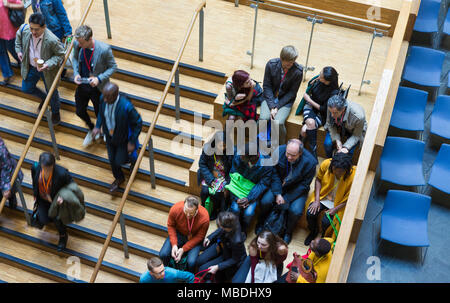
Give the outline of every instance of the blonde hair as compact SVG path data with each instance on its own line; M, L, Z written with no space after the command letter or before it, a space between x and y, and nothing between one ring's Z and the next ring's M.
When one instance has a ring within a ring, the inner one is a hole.
M280 59L283 61L294 61L296 60L298 56L298 52L296 48L294 46L290 45L283 47L280 54Z

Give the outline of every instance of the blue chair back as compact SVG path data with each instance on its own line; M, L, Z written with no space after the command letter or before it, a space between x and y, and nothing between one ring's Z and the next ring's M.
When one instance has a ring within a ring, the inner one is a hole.
M432 168L430 176L429 184L438 189L449 194L450 194L450 144L442 144L439 151Z
M442 70L442 66L445 58L445 54L444 52L424 47L416 46L411 46L409 55L406 63L404 69L403 79L420 85L434 87L440 87L440 78Z
M436 98L436 100L431 117L430 128L430 132L434 134L450 140L450 119L449 121L450 113L450 96L446 95L441 95Z
M438 19L441 2L440 0L421 0L419 11L415 22L414 29L415 31L431 33L430 32L438 32Z
M426 106L428 96L428 92L422 90L406 87L399 86L397 95L390 123L391 125L401 129L421 131L424 129L424 114Z

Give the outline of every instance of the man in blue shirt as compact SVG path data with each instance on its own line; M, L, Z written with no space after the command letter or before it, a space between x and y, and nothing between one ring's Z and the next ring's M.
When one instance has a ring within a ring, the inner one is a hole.
M177 270L169 267L165 267L161 259L157 257L153 257L147 261L148 271L142 274L140 278L140 283L194 283L194 274L184 271Z

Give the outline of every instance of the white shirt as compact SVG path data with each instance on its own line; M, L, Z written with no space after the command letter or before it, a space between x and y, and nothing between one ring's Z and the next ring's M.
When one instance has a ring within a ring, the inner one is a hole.
M37 67L37 65L34 59L34 58L41 59L41 50L44 33L39 37L35 39L33 35L31 35L31 39L29 48L30 64L35 67Z

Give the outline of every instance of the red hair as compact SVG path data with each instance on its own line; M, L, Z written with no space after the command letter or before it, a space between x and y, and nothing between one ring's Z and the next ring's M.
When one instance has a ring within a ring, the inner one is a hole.
M244 83L249 79L250 75L246 71L242 70L236 70L233 75L232 78L233 85L237 93L243 93L247 95L250 91L250 88L243 88Z

